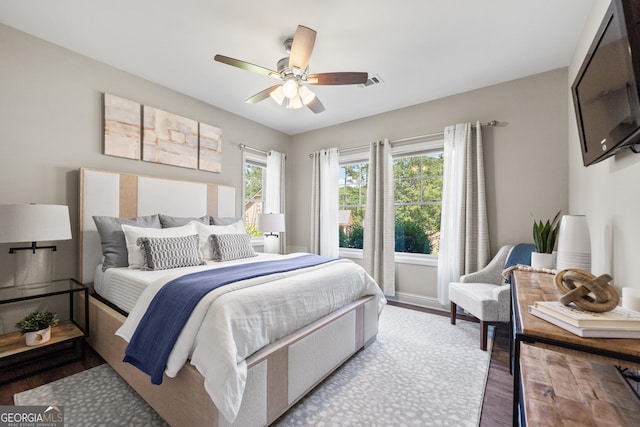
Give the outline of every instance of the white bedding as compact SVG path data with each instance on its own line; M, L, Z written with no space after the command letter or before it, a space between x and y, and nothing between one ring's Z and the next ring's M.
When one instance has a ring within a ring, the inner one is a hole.
M360 267L351 261L341 259L329 263L303 269L246 280L219 288L211 292L197 305L179 337L169 358L165 372L169 377L174 377L189 358L205 379L205 388L222 415L232 423L238 413L246 380L247 368L245 359L258 350L365 295L377 295L380 312L386 301L381 291L371 277ZM120 329L115 333L129 342L150 301L161 287L180 273L172 270L162 277L151 279ZM183 273L225 266L231 264L226 262L179 270ZM235 261L231 263L264 261L264 256ZM294 257L302 254L291 254L277 257Z
M127 313L131 312L136 302L142 293L149 285L158 280L167 280L167 278L174 278L180 275L196 272L212 268L226 266L246 262L245 260L237 260L221 263L208 260L207 265L200 266L179 268L170 270L147 271L125 267L117 268L110 268L105 271L102 270L102 264L97 266L94 276L94 290L102 297ZM254 261L264 261L270 259L276 259L280 256L276 254L256 253L259 255L251 260Z

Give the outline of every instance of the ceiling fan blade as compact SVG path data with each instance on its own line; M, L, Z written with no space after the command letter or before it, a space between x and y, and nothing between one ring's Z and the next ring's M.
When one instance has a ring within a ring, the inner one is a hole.
M242 69L260 74L278 78L282 78L278 72L244 61L236 59L222 55L216 54L214 60L225 64L237 67Z
M312 101L307 104L307 106L310 110L316 114L323 112L325 109L324 105L322 104L316 96Z
M362 84L366 83L369 74L365 72L335 72L333 73L324 73L312 74L307 77L307 83L314 85L339 85Z
M296 67L302 70L304 70L307 66L315 43L316 31L304 26L299 25L294 36L289 57L289 67Z
M277 88L281 86L279 84L270 87L256 94L245 100L245 103L251 104L255 104L265 99L269 98L271 92L277 89Z

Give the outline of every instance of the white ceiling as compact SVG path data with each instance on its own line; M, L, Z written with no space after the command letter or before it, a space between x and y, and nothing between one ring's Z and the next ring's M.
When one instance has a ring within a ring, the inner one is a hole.
M0 22L69 49L288 134L296 134L542 72L568 65L587 16L595 0L326 0L322 1L246 0L0 0ZM299 23L317 31L317 37L310 63L310 72L361 71L380 76L384 83L366 88L355 86L312 86L327 110L317 115L307 109L287 110L269 99L254 105L244 104L246 98L276 83L273 79L213 61L213 56L218 53L273 69L280 58L286 56L281 42L293 35Z

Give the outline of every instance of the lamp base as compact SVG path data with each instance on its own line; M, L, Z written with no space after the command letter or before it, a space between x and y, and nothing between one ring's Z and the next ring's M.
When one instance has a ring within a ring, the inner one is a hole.
M51 281L53 276L53 251L49 250L41 250L33 251L21 250L14 253L15 260L14 273L14 286L22 286L43 283L47 283Z
M270 253L279 254L280 252L280 242L278 238L265 237L263 241L263 251L266 253Z

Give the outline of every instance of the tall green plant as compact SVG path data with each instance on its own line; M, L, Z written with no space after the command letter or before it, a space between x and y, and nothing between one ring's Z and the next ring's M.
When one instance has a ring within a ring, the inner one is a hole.
M557 239L559 228L559 223L561 211L558 211L553 220L544 222L542 220L536 221L532 216L533 222L533 235L536 252L541 253L552 253Z

